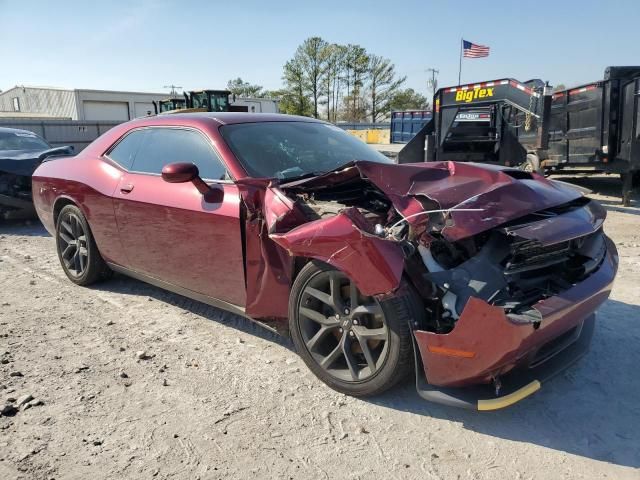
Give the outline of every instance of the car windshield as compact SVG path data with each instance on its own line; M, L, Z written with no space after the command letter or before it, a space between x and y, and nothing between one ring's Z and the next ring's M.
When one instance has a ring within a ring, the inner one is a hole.
M293 121L289 122L265 122L225 125L220 128L221 134L231 149L250 175L254 177L263 177L289 179L311 174L321 174L335 169L354 160L365 160L383 163L392 163L390 159L379 153L358 139L335 126L323 123Z
M45 141L36 135L30 132L16 131L18 132L0 132L0 150L45 150L51 148Z

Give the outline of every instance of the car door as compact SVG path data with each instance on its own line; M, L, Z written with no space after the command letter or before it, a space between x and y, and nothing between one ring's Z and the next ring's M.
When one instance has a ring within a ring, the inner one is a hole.
M135 135L139 145L129 170L123 174L114 196L114 206L118 229L128 263L128 268L182 288L243 307L246 301L240 222L240 198L238 188L230 181L224 164L206 136L201 132L191 128L149 127L131 132L128 136ZM192 182L171 184L162 180L161 171L164 165L176 162L194 162L198 167L202 178L224 190L223 200L217 203L207 202ZM113 155L118 155L116 145Z

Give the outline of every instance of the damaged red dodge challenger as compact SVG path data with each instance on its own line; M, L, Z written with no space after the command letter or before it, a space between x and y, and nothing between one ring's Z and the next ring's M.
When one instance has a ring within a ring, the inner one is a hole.
M237 113L193 113L147 117L116 126L75 157L59 157L43 163L33 175L33 197L40 219L55 238L60 262L69 279L85 286L119 272L215 306L241 314L290 335L300 355L314 374L335 390L351 395L374 395L389 388L415 369L417 390L423 398L440 403L488 411L512 404L540 389L541 383L586 353L594 330L595 311L609 296L618 262L615 246L603 233L604 209L574 189L531 172L477 164L448 162L396 165L335 126L312 119L279 115Z

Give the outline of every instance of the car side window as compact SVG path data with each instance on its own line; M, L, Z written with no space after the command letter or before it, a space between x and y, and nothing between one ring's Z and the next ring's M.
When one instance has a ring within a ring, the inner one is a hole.
M202 134L192 130L176 128L147 128L145 132L144 138L134 160L131 170L138 172L160 174L165 165L177 162L192 162L198 167L201 177L205 179L220 180L228 178L222 161Z
M133 164L134 159L143 139L145 133L144 129L132 132L127 135L108 153L108 157L129 171Z

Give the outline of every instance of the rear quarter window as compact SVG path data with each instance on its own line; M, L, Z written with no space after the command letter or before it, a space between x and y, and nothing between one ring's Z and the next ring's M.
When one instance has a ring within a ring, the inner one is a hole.
M114 146L108 154L108 157L129 171L133 164L134 159L139 149L145 134L145 130L137 130L129 133Z

